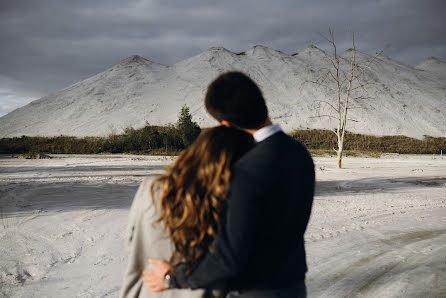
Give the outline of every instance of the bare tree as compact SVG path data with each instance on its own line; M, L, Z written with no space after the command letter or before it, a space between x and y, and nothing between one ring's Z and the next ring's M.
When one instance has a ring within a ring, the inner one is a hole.
M315 105L319 114L315 117L327 117L336 120L337 126L333 131L337 138L337 148L334 148L337 154L337 164L338 168L342 168L342 159L347 122L351 121L358 121L349 117L348 113L350 109L364 108L367 104L364 100L372 98L369 86L378 84L375 79L366 79L365 72L377 58L381 55L382 51L379 52L365 61L358 61L357 56L357 50L355 40L355 34L352 32L352 40L351 57L345 58L339 56L337 50L333 30L329 29L329 36L321 35L325 40L329 42L333 49L332 53L323 52L330 66L319 70L320 74L316 80L307 82L313 83L331 93L336 95L327 100L316 100Z

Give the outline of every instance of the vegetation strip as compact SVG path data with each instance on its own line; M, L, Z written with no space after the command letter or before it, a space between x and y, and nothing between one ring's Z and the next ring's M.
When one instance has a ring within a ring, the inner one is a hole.
M123 134L114 134L107 137L76 137L68 136L46 137L32 137L26 136L0 139L0 154L23 154L38 153L61 154L86 154L109 153L125 153L159 155L176 155L188 145L199 134L199 128L191 128L186 125L181 129L179 125L161 126L153 126L148 124L144 127L139 129L127 128ZM367 154L374 155L385 153L414 154L440 154L440 149L446 154L446 137L431 137L427 136L422 140L412 138L404 136L375 136L350 133L348 131L344 146L347 155ZM296 139L304 143L314 155L335 154L337 138L331 130L294 130L291 135Z

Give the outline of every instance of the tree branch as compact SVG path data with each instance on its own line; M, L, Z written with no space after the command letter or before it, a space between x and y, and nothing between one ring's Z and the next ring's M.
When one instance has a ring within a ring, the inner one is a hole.
M332 118L337 120L338 118L331 115L325 114L323 115L311 116L308 118L318 118L327 117Z
M306 82L318 85L326 88L332 91L335 91L335 89L325 84L323 84L317 81L311 81L307 80Z
M328 105L330 107L337 113L339 112L339 109L334 106L334 105L327 101L323 100L318 100L316 101L315 102L315 103L319 103L319 107L320 109L320 104L322 103Z

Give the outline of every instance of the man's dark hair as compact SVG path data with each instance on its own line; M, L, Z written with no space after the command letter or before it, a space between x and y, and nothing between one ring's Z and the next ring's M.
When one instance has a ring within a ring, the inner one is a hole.
M261 91L254 81L244 74L240 72L227 72L216 78L208 87L205 99L205 105L207 110L214 118L220 122L223 120L230 122L242 128L251 129L256 129L262 126L265 122L268 116L268 111Z

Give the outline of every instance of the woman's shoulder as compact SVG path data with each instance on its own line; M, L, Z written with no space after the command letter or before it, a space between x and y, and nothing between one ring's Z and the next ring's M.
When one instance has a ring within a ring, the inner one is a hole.
M149 188L150 190L151 186L158 176L159 175L149 175L145 177L144 178L142 182L141 181L140 187Z
M139 217L148 211L153 209L154 203L152 196L152 185L157 176L146 176L139 186L134 197L130 211L130 218L132 219L136 217ZM149 212L152 213L154 212Z
M152 185L157 177L158 176L149 175L151 176L146 176L139 186L137 192L135 196L138 197L151 197L152 189Z

